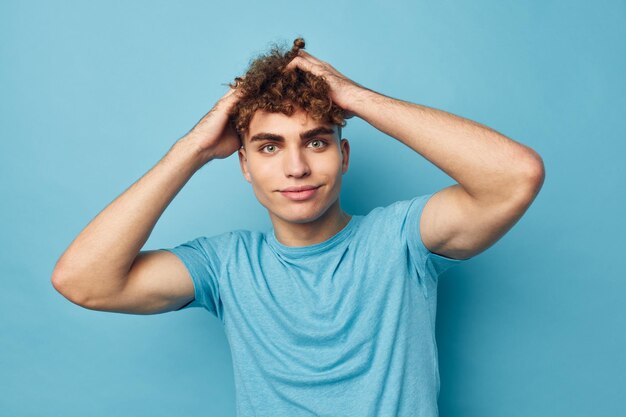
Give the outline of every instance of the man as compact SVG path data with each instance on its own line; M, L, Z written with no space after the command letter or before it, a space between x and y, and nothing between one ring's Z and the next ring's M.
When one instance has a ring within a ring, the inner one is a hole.
M297 39L291 52L257 60L191 131L177 142L159 163L101 212L77 237L57 263L52 280L55 288L71 301L89 309L137 314L153 314L193 307L204 307L223 322L233 358L237 398L237 414L243 416L436 416L439 379L435 331L437 277L447 269L485 250L503 236L527 210L544 182L543 160L532 150L480 124L438 110L390 98L351 81L328 64L303 51L304 41ZM241 230L196 239L168 250L140 251L162 212L192 175L210 160L228 157L237 151L241 169L260 203L267 209L274 227L268 234ZM359 117L419 153L459 182L437 192L375 209L365 216L347 215L340 207L341 176L348 170L350 146L340 135L342 117Z

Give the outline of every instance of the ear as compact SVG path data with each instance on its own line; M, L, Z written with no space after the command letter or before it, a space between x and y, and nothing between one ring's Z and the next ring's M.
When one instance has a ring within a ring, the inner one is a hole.
M240 165L243 175L247 182L251 183L251 179L250 174L248 170L247 163L247 158L246 149L242 145L238 150L238 154Z
M342 154L342 174L345 174L347 171L349 166L350 146L348 140L344 138L345 139L341 139L340 145L340 149Z

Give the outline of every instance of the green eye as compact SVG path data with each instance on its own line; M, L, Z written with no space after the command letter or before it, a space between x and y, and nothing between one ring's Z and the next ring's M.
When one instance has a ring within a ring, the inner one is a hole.
M265 146L261 149L264 150L266 150L270 148L275 148L275 146L271 144ZM270 153L273 153L273 151L270 151Z

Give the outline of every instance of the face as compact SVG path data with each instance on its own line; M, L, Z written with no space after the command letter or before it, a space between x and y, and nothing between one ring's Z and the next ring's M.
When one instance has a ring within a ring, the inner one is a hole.
M248 131L243 140L244 147L239 150L239 160L244 177L252 186L257 199L269 212L273 222L280 221L290 223L308 223L317 220L325 214L331 206L338 207L342 176L347 171L349 162L349 145L346 139L339 139L337 126L316 121L301 109L288 116L281 113L271 113L259 110L252 117ZM292 187L315 187L314 191L288 192Z

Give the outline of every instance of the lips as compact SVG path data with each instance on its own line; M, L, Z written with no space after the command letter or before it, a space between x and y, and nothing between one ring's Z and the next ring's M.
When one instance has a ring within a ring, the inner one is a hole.
M307 200L313 197L316 193L320 186L301 186L299 187L289 187L285 189L280 191L281 195L293 201L300 201Z
M304 186L300 186L288 187L280 191L283 192L297 192L310 190L318 188L319 186L306 185Z

